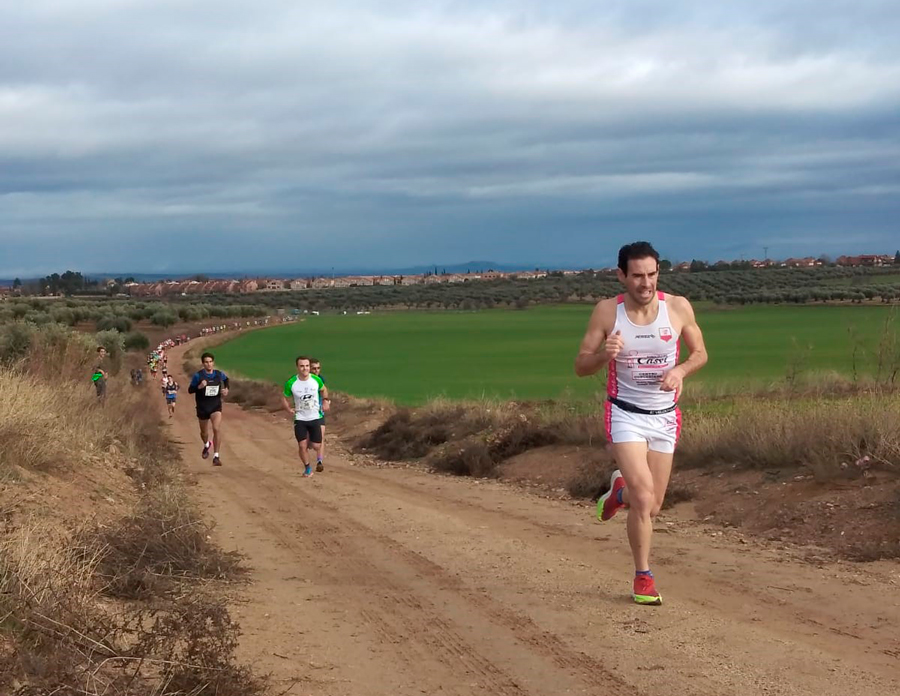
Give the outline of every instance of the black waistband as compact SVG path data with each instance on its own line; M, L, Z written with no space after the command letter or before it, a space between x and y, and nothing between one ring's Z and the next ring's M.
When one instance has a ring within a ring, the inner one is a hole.
M661 415L670 413L676 409L678 406L674 404L670 407L664 409L652 410L643 409L628 402L624 401L612 396L608 396L606 400L621 409L628 412L644 415Z

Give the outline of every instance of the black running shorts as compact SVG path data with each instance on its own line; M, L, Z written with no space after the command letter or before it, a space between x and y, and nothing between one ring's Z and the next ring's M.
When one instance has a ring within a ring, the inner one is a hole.
M309 438L310 442L318 444L322 442L321 420L306 421L298 420L294 422L294 430L296 441L301 442Z
M196 411L197 418L200 420L210 420L212 414L218 412L222 412L222 406L221 401L219 404L212 406L206 407L202 407L198 405Z

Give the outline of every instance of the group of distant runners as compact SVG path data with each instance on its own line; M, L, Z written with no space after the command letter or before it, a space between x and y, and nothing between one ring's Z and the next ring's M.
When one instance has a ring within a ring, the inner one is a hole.
M325 414L331 407L320 359L301 356L296 359L297 373L285 383L282 398L285 410L292 414L295 436L304 477L312 477L313 471L310 456L310 449L316 454L315 472L324 472L325 438ZM200 434L203 443L202 458L207 459L212 455L212 466L222 466L221 448L223 440L222 428L223 398L229 393L229 378L224 372L215 368L215 358L211 352L204 352L201 358L202 368L193 375L188 386L188 393L194 394ZM174 417L180 385L168 371L167 349L176 344L169 338L149 354L147 364L152 380L161 371L160 388L164 398L169 418ZM98 398L102 403L106 395L107 373L103 366L107 355L106 347L97 347L98 360L92 376ZM143 386L143 370L135 367L131 372L131 383L135 386Z
M605 416L607 440L618 466L611 474L609 488L598 500L597 517L606 523L621 510L628 510L626 530L634 561L633 600L639 604L658 605L663 602L649 565L653 523L662 506L672 470L674 452L681 430L682 418L678 403L684 380L707 363L707 350L691 304L686 298L658 291L659 255L648 242L635 242L619 249L617 277L624 287L623 294L600 301L595 307L575 361L575 373L583 378L607 369ZM302 355L296 359L296 373L284 385L282 396L283 409L291 413L304 478L314 475L310 451L316 455L315 471L324 472L325 415L330 409L330 400L319 360ZM207 460L212 452L213 466L221 466L223 398L229 393L229 376L216 368L213 354L207 351L201 356L202 368L193 375L187 391L195 395L196 410L203 447L201 456ZM151 375L161 362L164 376L162 386L170 416L174 414L178 385L167 371L164 349L151 364ZM106 395L106 373L102 366L106 351L98 347L99 361L93 377L99 399ZM679 363L682 339L690 355Z

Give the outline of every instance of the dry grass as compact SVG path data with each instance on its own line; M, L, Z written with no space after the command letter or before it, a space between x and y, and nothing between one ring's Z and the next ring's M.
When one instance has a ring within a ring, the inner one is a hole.
M106 403L100 403L90 382L47 381L17 368L0 367L0 469L14 466L45 471L57 467L71 467L83 455L112 450L126 457L137 458L151 451L155 454L165 447L165 439L153 423L158 421L154 411L146 408L146 397L127 386L114 381L109 385Z
M150 489L145 493L134 511L114 524L91 530L85 534L82 542L84 557L98 558L96 573L106 595L123 598L143 598L159 596L177 589L183 580L214 579L233 579L243 573L239 557L235 552L227 553L210 541L211 528L203 519L182 485L167 483Z
M211 543L210 531L187 494L180 470L155 409L147 408L146 395L112 378L105 403L98 402L86 372L75 370L79 356L94 345L73 334L68 348L55 336L0 367L0 505L5 519L0 532L0 693L27 696L52 693L67 696L253 696L262 692L264 684L234 660L239 631L211 584L238 571L237 559ZM124 503L136 500L134 507L122 515ZM0 331L8 346L9 332ZM97 517L85 524L89 512Z
M244 696L261 692L262 683L232 661L239 631L229 618L223 603L200 594L178 600L113 605L103 601L96 584L96 570L101 560L98 555L87 557L73 552L71 542L55 530L36 524L22 528L0 546L0 607L3 650L0 654L0 686L4 693L127 696Z
M857 461L868 456L869 467L900 472L900 395L890 392L857 392L847 396L840 388L836 394L816 395L733 397L710 404L685 408L685 424L675 461L688 466L738 465L744 467L809 467L820 480L858 474ZM429 462L439 470L466 473L467 468L459 459L481 460L478 448L469 440L481 441L495 464L530 449L551 444L602 446L606 444L605 427L601 409L556 402L537 404L478 402L452 402L440 400L414 411L404 410L390 416L362 445L386 459L412 459L433 455Z
M900 397L889 395L860 395L825 400L746 399L735 402L727 411L707 413L699 411L687 418L677 457L679 463L690 466L707 466L725 463L751 467L776 467L807 466L821 480L860 473L855 463L867 456L872 466L900 472Z

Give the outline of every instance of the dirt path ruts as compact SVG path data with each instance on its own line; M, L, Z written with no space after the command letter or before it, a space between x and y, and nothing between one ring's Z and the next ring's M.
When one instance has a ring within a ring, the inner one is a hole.
M172 428L216 525L220 542L247 555L254 579L235 612L245 632L241 653L280 681L299 680L292 694L490 694L513 695L598 694L863 694L900 692L900 602L895 598L900 564L812 566L786 550L733 541L703 527L674 520L656 540L656 571L666 604L660 608L637 607L628 600L630 568L622 521L599 526L586 508L541 498L499 483L447 478L399 468L371 469L351 465L338 445L331 448L327 471L308 480L300 478L290 425L279 418L226 405L224 467L216 470L201 460L192 404L185 393Z

